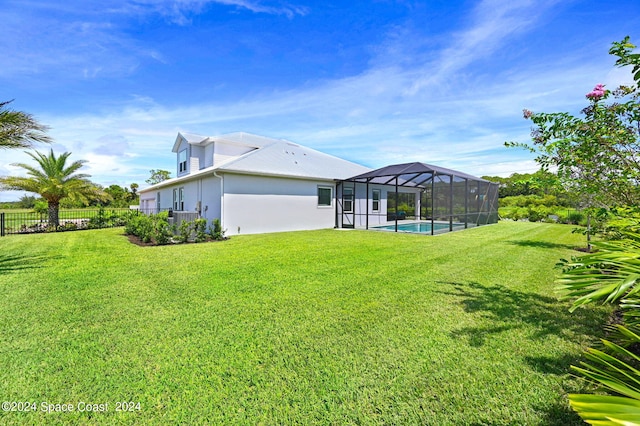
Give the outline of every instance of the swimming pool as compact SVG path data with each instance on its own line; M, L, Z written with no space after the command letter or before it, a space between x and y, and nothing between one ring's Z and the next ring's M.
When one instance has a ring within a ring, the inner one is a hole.
M430 222L416 222L412 223L406 223L398 224L398 232L421 233L431 233L432 227ZM443 230L449 230L449 223L434 223L433 231L436 232ZM371 229L395 231L395 224L389 225L372 227ZM458 224L454 224L455 229Z

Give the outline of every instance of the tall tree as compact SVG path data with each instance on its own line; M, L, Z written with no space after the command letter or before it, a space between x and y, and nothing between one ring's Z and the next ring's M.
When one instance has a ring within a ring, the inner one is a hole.
M545 169L556 167L559 178L566 188L580 197L584 207L640 204L640 101L640 55L632 52L636 48L627 37L620 42L615 42L609 53L618 57L616 66L631 66L636 84L632 87L621 86L612 91L599 84L585 96L590 104L582 110L583 117L577 117L565 112L553 113L535 113L525 109L523 118L532 120L535 126L532 130L532 144L506 142L506 146L520 146L538 155L536 161Z
M31 148L33 144L39 142L50 143L51 139L46 133L49 128L41 124L30 114L24 112L11 110L6 106L13 101L0 102L0 148Z
M618 56L617 66L632 65L636 83L635 87L621 86L612 91L599 84L585 96L590 104L582 110L583 117L577 117L565 112L551 113L536 113L524 109L524 117L531 120L535 125L532 131L532 145L507 141L506 146L520 146L538 155L536 160L545 169L555 167L562 182L568 189L582 196L586 205L640 204L640 192L637 187L640 180L640 99L640 54L631 53L635 47L627 36L623 41L614 43L609 53ZM613 101L607 102L611 97Z
M170 179L170 172L165 170L159 169L154 169L150 170L151 177L145 181L147 183L151 185L159 183L165 180L166 180Z
M105 199L109 197L105 193L88 179L89 175L76 173L87 161L79 160L67 165L67 160L71 153L66 152L56 157L52 149L48 155L38 152L34 154L27 152L37 163L37 168L29 164L19 163L13 164L26 170L28 177L18 177L12 176L0 177L0 187L9 190L21 190L39 194L48 202L48 214L49 226L59 227L59 213L60 201L66 198L86 203L93 199Z

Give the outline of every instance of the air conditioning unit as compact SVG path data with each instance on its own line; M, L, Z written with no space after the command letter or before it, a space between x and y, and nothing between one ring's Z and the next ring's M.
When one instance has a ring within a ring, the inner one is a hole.
M170 221L170 225L171 223L175 224L179 229L180 224L184 221L193 221L199 218L199 213L197 212L188 212L174 211L173 214L172 221Z

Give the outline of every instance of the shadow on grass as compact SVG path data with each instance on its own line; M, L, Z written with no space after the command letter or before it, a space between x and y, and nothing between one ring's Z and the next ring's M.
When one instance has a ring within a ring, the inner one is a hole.
M528 364L536 371L546 374L551 374L559 376L567 374L572 374L570 367L570 365L578 365L582 359L582 355L573 356L573 355L566 354L558 357L538 356L537 357L529 356L524 357Z
M6 274L23 270L41 268L43 262L51 258L46 256L33 256L14 254L0 254L0 274Z
M523 247L528 247L550 249L566 249L575 250L576 246L574 245L562 244L550 242L534 240L518 240L514 241L508 241L509 244L511 244Z
M521 329L531 330L531 339L543 339L549 336L556 336L574 342L584 340L584 336L601 336L609 314L606 308L598 308L592 307L569 312L567 304L560 302L554 297L515 290L501 285L485 285L475 282L462 283L458 282L441 282L444 293L456 296L466 312L483 316L478 327L464 327L452 332L453 336L466 338L470 346L482 346L493 336L506 331ZM570 365L578 365L581 359L581 354L564 353L557 356L535 355L525 356L524 359L533 370L543 374L562 377L571 373ZM542 417L542 425L580 425L585 423L569 406L566 397L548 406L536 407ZM566 392L582 392L576 386L580 387L581 383L568 381L565 386L573 387Z
M439 282L447 286L451 286L451 290L442 289L445 293L461 298L460 302L466 312L480 314L488 320L476 327L467 327L457 330L454 334L465 336L471 346L483 346L487 338L502 332L524 327L533 328L533 338L541 338L551 335L557 336L574 341L579 340L580 335L597 335L602 333L607 314L603 309L579 309L572 313L568 312L568 307L555 298L534 293L530 293L514 290L501 285L485 285L475 282L466 283L446 282Z
M570 407L567 399L563 398L562 400L555 402L552 406L542 407L536 407L543 415L541 418L541 424L552 426L584 426L586 424L576 412Z

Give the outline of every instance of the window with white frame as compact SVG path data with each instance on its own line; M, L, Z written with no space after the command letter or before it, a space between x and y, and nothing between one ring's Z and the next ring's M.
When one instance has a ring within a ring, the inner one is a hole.
M349 213L353 212L354 190L352 187L344 187L342 192L343 196L343 212L349 212Z
M157 212L160 212L161 206L161 201L160 192L157 192L156 197L156 208Z
M182 173L187 171L187 151L188 150L184 149L178 153L178 173Z
M175 188L173 190L173 209L174 211L178 211L179 210L178 205L178 190L179 189Z
M178 191L178 210L180 211L184 211L184 187L180 187Z
M328 207L332 206L333 190L332 186L319 186L317 191L318 197L318 207Z
M381 191L378 189L374 189L372 192L372 211L375 212L379 212L380 210L380 199Z

